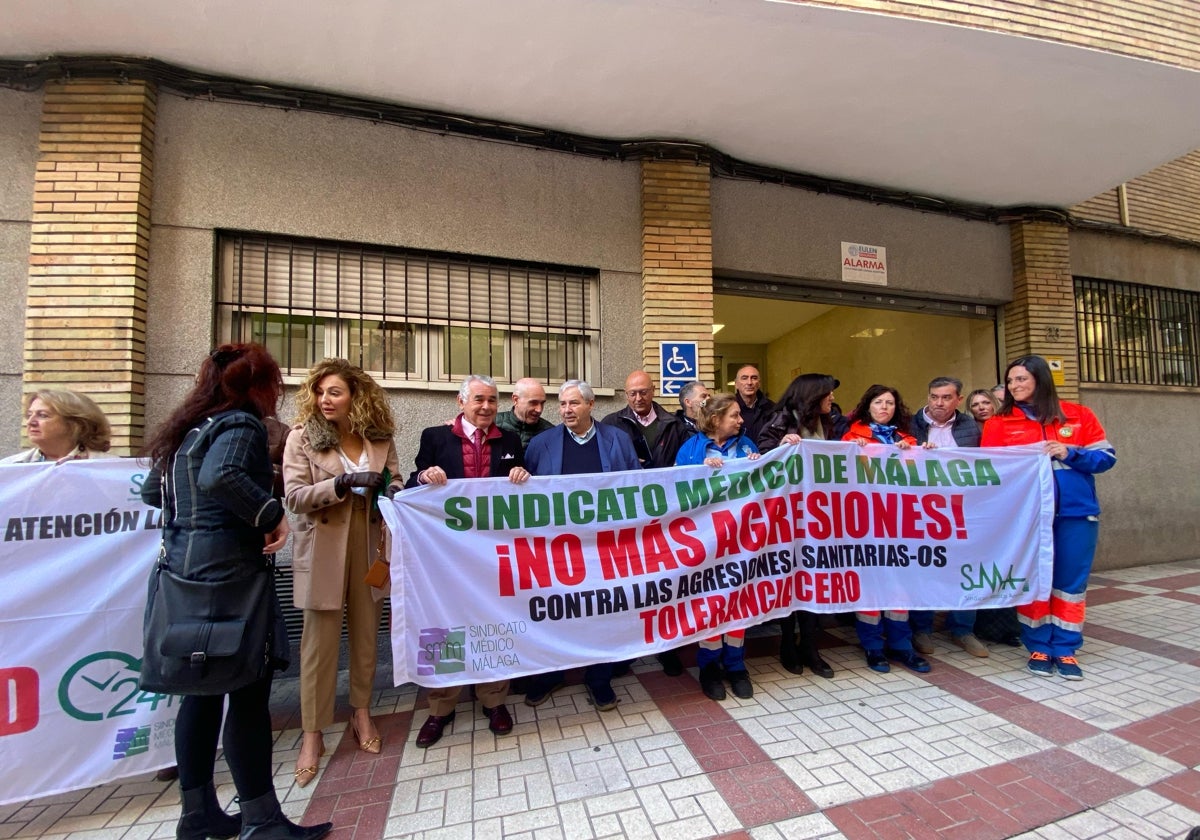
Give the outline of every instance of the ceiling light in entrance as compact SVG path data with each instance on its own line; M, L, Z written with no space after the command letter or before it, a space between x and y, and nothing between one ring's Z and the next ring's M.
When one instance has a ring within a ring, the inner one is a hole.
M894 332L894 329L888 328L867 328L850 335L850 338L855 339L877 338L888 334Z

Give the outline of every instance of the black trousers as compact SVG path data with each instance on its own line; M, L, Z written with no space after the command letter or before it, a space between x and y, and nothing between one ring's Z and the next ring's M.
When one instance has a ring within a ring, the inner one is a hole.
M271 760L273 743L269 706L272 677L268 677L223 696L183 696L175 727L175 749L181 790L189 790L204 786L212 781L223 712L228 697L228 713L225 717L223 746L239 797L244 801L259 797L274 789Z

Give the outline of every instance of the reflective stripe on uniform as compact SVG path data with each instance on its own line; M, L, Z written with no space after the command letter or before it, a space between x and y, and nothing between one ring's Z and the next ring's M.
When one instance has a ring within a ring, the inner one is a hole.
M1072 631L1081 632L1084 625L1082 621L1076 622L1071 622L1063 619L1056 615L1053 615L1048 618L1050 624L1063 629Z
M1049 610L1053 623L1065 629L1082 630L1086 609L1086 592L1070 593L1055 589L1051 594L1051 599L1049 603Z
M1049 601L1042 600L1026 604L1017 606L1016 610L1020 622L1029 626L1039 626L1047 621L1050 611Z
M1029 616L1019 612L1017 617L1020 624L1031 629L1043 626L1052 622L1051 618L1048 614L1037 617Z

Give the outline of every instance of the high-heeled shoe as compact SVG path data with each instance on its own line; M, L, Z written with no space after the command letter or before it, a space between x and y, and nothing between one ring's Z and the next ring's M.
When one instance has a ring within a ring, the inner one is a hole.
M353 736L359 747L363 751L370 754L379 754L381 751L381 737L378 735L369 739L363 739L360 734L357 723L352 718L351 723L351 728Z
M324 744L322 743L319 750L317 763L309 766L301 766L298 764L294 774L294 779L297 786L301 788L305 787L314 780L319 771L319 761L325 752Z

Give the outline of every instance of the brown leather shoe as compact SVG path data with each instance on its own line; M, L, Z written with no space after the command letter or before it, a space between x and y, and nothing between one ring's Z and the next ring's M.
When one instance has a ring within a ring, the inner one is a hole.
M489 729L496 734L505 734L510 732L513 727L513 722L509 712L503 703L493 708L482 707L483 714L489 719Z
M430 715L420 729L416 739L416 747L427 748L439 741L443 734L444 728L455 719L455 710L447 715L440 716Z

